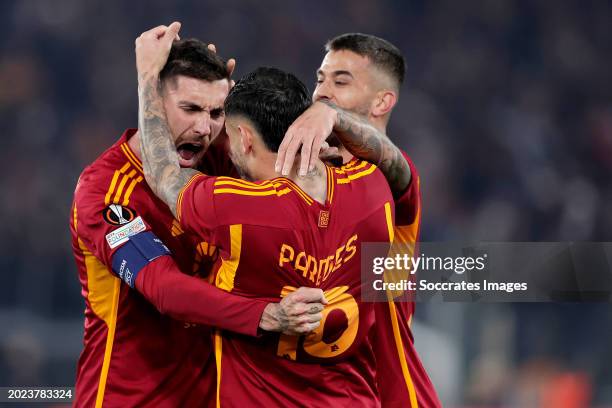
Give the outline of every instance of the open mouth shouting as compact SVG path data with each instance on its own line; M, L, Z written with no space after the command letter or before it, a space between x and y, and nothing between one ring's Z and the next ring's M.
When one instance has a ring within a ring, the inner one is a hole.
M208 145L203 142L186 142L180 143L177 147L177 151L179 155L179 163L181 167L186 168L191 168L195 167L198 162L205 152Z

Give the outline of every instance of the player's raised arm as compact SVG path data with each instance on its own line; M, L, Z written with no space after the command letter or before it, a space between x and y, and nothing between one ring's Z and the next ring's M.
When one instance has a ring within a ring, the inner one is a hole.
M176 200L180 191L190 178L197 174L197 170L181 168L171 135L163 105L161 92L159 75L167 60L173 41L177 38L181 23L175 22L168 26L160 26L146 32L136 39L135 45L136 51L136 61L138 77L139 115L139 124L143 169L147 183L154 193L168 205L174 215L176 215Z
M377 165L385 176L395 197L400 197L409 185L411 180L411 171L408 163L397 146L383 133L370 124L367 119L341 108L326 99L316 102L291 125L279 149L276 170L284 174L292 166L296 155L301 147L301 161L300 172L306 172L317 157L326 138L334 131L344 146L350 153L359 158Z

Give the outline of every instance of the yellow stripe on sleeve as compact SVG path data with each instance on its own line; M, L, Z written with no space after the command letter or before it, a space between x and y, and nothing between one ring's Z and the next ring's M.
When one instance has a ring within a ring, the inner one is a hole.
M345 184L349 183L354 180L358 179L371 174L376 170L377 166L375 165L371 165L368 169L355 173L347 175L346 178L342 178L337 180L338 184Z
M118 203L121 196L121 194L125 185L129 179L129 175L124 175L121 180L121 181L118 186L114 197L113 200L114 203Z
M287 188L280 190L275 190L275 189L264 191L255 191L241 190L229 188L220 188L213 191L214 194L231 194L249 196L269 196L274 195L281 196L290 192L291 192L291 188Z
M127 161L120 170L115 171L109 188L105 197L105 205L111 204L110 203L110 202L112 194L115 190L116 184L120 175L125 173L131 164Z
M105 205L111 204L110 203L110 198L112 194L114 191L117 180L120 174L120 172L115 170L114 175L111 184L107 193L105 197Z
M214 186L224 186L226 185L252 189L255 190L262 190L269 189L275 186L280 186L280 184L276 182L273 186L270 182L259 185L251 183L249 185L241 183L236 180L217 180L214 184Z
M142 181L144 177L140 176L139 177L131 181L131 182L124 196L124 199L122 204L123 206L127 206L129 204L129 200L132 193L136 185Z

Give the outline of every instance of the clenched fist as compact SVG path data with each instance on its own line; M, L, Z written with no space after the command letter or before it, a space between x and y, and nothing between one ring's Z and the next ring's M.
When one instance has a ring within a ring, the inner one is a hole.
M158 76L166 63L173 41L179 39L178 33L181 27L180 22L174 22L168 26L161 25L143 33L135 40L136 64L139 81Z

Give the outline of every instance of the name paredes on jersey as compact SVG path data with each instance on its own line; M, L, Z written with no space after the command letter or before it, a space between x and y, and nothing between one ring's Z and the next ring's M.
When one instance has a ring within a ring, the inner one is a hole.
M308 279L315 284L319 285L330 277L329 276L343 265L353 258L357 251L355 244L358 238L357 234L353 234L344 244L339 247L330 255L324 258L318 259L304 251L297 251L293 246L284 243L280 249L279 258L279 267L284 268L289 264L293 267L296 272L301 272L303 277Z

